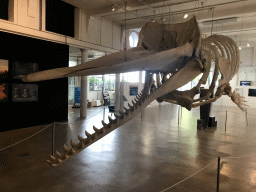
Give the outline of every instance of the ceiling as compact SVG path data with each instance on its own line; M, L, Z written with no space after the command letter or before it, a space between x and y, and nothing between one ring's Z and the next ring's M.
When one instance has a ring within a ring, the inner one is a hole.
M194 15L196 16L202 33L209 35L214 34L221 34L229 36L236 40L239 46L244 47L248 44L254 48L256 45L256 0L62 0L68 3L75 6L86 10L89 15L103 17L124 26L126 24L126 29L141 28L146 22L150 22L153 19L160 23L176 23L183 22L189 19ZM183 16L187 13L189 15L185 20ZM113 7L115 7L115 11L111 11ZM126 5L126 11L124 10Z

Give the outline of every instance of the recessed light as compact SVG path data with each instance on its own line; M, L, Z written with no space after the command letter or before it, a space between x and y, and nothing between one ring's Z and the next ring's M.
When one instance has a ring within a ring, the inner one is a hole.
M248 47L251 45L248 43L247 46Z
M239 50L241 50L241 47L239 45Z
M187 12L185 15L184 13L184 19L188 17L188 16Z

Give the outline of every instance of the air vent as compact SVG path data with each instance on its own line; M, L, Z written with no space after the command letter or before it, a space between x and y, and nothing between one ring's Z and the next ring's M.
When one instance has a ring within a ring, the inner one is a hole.
M203 25L212 25L212 21L214 25L217 24L223 24L232 23L236 23L238 21L238 17L230 17L232 18L227 18L215 20L210 20L202 22Z

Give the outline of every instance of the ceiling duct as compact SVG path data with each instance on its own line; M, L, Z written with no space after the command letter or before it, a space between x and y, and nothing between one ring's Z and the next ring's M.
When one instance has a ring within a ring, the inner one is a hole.
M232 23L236 23L238 21L238 17L232 17L228 18L214 20L210 20L202 22L203 25L212 25L212 21L214 25L217 24L223 24Z

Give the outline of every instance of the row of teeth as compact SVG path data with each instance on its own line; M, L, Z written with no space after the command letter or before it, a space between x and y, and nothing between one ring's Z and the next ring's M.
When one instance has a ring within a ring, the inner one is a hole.
M128 103L128 105L130 109L128 109L124 107L125 112L121 111L119 111L119 115L115 113L114 112L115 119L113 119L109 116L108 115L109 123L109 124L105 123L102 119L102 123L103 127L101 129L97 129L94 125L93 128L95 132L95 133L91 134L86 131L85 130L85 134L88 138L84 138L79 135L78 134L78 138L80 141L77 145L71 138L70 145L72 146L70 149L64 144L63 148L65 152L62 154L56 150L56 155L57 157L50 155L50 160L46 160L50 165L54 167L59 165L60 164L65 160L66 160L72 156L73 156L94 142L97 141L99 136L104 136L113 130L114 129L110 130L111 129L113 124L116 124L120 122L119 120L130 115L131 112L133 112L140 107L148 100L150 96L156 92L156 90L151 90L150 94L144 98L140 97L142 96L142 91L140 94L136 96L134 100L132 100L132 105Z

